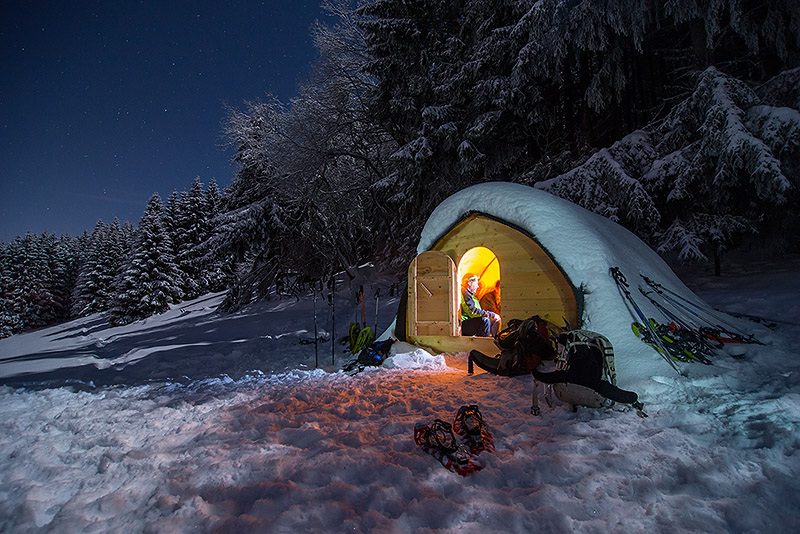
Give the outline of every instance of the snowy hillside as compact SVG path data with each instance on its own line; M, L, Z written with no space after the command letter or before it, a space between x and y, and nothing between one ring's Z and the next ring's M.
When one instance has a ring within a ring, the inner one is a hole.
M0 382L0 414L0 532L429 532L788 532L800 521L800 306L800 257L777 264L747 264L724 278L682 275L691 289L715 307L780 320L769 328L753 323L753 331L767 346L747 346L743 361L721 355L713 366L681 365L690 375L685 379L668 369L637 388L649 417L644 420L631 411L581 409L573 414L556 401L538 417L530 416L531 379L466 374L464 354L436 357L411 353L354 376L336 370L350 358L337 346L332 367L330 342L319 343L320 369L314 370L314 301L290 299L263 303L229 316L213 311L222 296L208 296L126 327L110 328L102 315L0 341ZM448 471L412 442L414 423L453 418L458 407L477 402L494 436L498 451L479 455L484 470L464 478ZM336 332L361 315L350 287L344 285L336 300ZM365 279L367 324L375 323L375 290L388 295L387 282ZM381 298L377 324L382 331L395 315L397 300ZM317 301L320 338L330 333L330 307Z

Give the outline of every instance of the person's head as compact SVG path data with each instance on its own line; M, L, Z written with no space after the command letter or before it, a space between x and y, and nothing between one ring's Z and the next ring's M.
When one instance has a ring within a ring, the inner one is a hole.
M468 288L472 293L476 292L479 286L479 277L472 273L467 273L462 280L462 292Z

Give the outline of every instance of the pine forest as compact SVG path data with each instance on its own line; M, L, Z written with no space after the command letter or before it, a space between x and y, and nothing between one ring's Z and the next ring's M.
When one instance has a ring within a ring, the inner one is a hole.
M464 187L487 181L511 181L543 189L624 225L665 257L678 262L713 261L720 271L727 251L751 246L771 255L797 251L800 174L800 0L684 0L678 1L572 0L324 0L334 23L317 25L312 31L318 57L297 98L285 103L271 97L228 107L222 132L233 155L232 182L222 190L197 178L188 190L150 198L138 223L99 222L81 235L26 234L0 246L0 338L103 311L113 324L126 324L166 310L171 305L210 292L227 291L224 309L232 310L276 294L296 294L369 260L400 279L413 255L423 223L440 201Z

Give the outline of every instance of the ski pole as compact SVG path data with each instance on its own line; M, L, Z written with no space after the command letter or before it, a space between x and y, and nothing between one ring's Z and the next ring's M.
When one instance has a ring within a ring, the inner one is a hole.
M377 328L378 322L379 305L380 295L380 288L378 288L376 292L375 299L376 299L375 316L375 325L374 330L376 337L378 334Z
M313 301L314 323L315 351L315 368L319 368L318 347L318 339L317 316L317 300L316 289L312 286L313 296Z
M691 313L700 320L718 328L726 333L737 335L749 342L761 344L751 335L747 336L738 331L735 326L716 314L653 280L646 276L640 273L643 280L655 290L658 294L667 299L680 306L687 311ZM714 325L712 321L707 318L702 317L698 312L690 309L686 306L681 304L677 299L704 313L715 321L721 322L734 330L727 330L719 325Z
M332 365L336 364L335 363L335 345L336 341L335 332L335 289L336 281L334 276L331 280L331 292L329 295L329 300L331 307L331 318L332 323L331 330L331 349Z
M774 328L775 323L784 324L794 326L800 326L800 323L793 322L752 315L736 312L727 311L715 308L718 311L740 318L744 318L762 324L768 328Z
M635 302L630 292L627 288L629 287L625 276L617 266L610 268L610 274L614 279L619 291L623 296L631 305L642 322L644 327L650 334L661 351L661 355L670 365L674 370L680 374L680 371L661 341L660 337L655 331L647 318ZM636 319L636 316L632 314Z
M334 358L335 340L335 312L333 306L333 294L329 292L328 299L328 305L331 310L331 350L332 362Z
M359 291L359 296L361 308L361 314L362 318L361 325L362 328L366 328L366 314L365 310L364 291L362 284Z
M694 351L690 351L694 358L706 364L711 364L709 358L714 356L714 350L722 346L715 347L710 344L708 336L704 333L704 329L691 323L687 324L683 319L676 315L652 297L650 293L646 292L642 287L638 287L640 293L648 299L664 316L667 320L671 320L675 327L675 334L680 335L682 342L693 349L697 349L698 355L694 355ZM691 339L686 339L688 335Z

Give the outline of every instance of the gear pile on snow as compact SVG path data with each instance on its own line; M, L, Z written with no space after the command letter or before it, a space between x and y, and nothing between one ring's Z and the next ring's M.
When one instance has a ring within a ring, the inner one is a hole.
M352 374L356 374L362 371L367 367L374 367L381 366L389 355L391 347L395 340L393 339L388 339L382 341L374 342L361 349L357 357L342 368L346 372L352 372Z
M363 349L371 344L375 340L375 335L370 327L366 327L362 328L358 323L351 322L350 324L348 337L349 347L349 352L352 354L360 353Z
M416 425L414 429L414 441L424 451L440 461L445 468L462 476L481 470L483 466L477 461L477 455L483 451L491 452L495 450L492 436L483 421L482 415L477 405L465 405L460 408L456 414L453 425L438 418L430 425L422 423ZM463 442L459 444L453 432L454 426L458 435L462 438Z
M611 406L616 402L629 404L641 412L641 404L636 393L617 387L614 351L610 341L603 335L586 330L571 330L566 332L536 316L524 320L511 319L507 328L495 336L495 343L502 352L496 356L488 356L476 350L469 352L467 373L472 374L476 365L488 372L501 376L516 376L532 374L534 378L532 413L539 416L537 381L544 383L548 395L554 394L563 402L574 406L584 406L596 408ZM553 347L553 341L557 346L557 351Z

